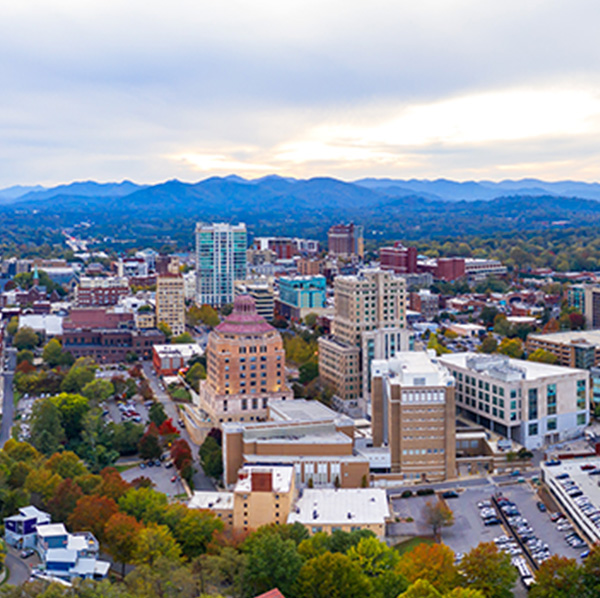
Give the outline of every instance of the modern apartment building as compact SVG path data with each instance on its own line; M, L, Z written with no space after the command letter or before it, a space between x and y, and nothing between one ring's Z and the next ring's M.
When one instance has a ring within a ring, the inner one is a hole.
M364 253L363 226L357 226L352 223L345 225L335 225L330 228L328 232L328 251L331 256L348 257L356 255L362 258Z
M182 276L178 274L166 274L157 277L156 296L156 320L157 324L164 323L169 326L174 336L178 336L185 332L185 291L184 280Z
M79 307L109 306L118 304L121 298L126 297L130 291L129 284L126 278L122 277L82 277L75 289L75 293L74 304Z
M404 279L390 272L377 269L365 269L357 275L339 276L335 279L334 286L335 313L332 326L332 335L319 338L319 370L322 381L334 388L337 397L345 401L354 401L362 397L368 400L370 385L370 364L375 359L388 359L398 351L409 350L410 335L406 329L406 296Z
M529 449L534 449L581 435L589 420L590 385L588 372L584 370L511 359L502 355L484 355L472 353L459 353L440 356L439 361L448 368L456 381L456 406L459 413L481 425L517 442Z
M217 307L233 302L234 294L234 281L246 279L246 263L247 233L245 224L232 225L224 223L203 224L199 222L196 227L196 261L197 283L197 301L199 305L206 304Z
M391 472L403 474L406 480L441 480L456 477L455 389L454 380L447 369L428 352L403 352L390 359L373 361L372 417L373 446L389 446L391 462Z
M234 421L260 421L266 418L269 399L293 399L293 394L285 381L285 355L281 334L257 313L254 300L246 294L235 298L233 312L210 333L206 350L207 362L207 379L200 383L200 406L216 424Z
M600 330L586 330L584 331L569 331L545 334L529 334L526 344L527 352L531 353L537 349L543 349L557 356L557 365L585 369L589 369L594 366L600 366Z
M320 275L314 276L292 276L294 277L283 276L279 278L279 288L278 311L282 316L291 319L300 320L309 313L319 313L326 307L326 280L324 276Z

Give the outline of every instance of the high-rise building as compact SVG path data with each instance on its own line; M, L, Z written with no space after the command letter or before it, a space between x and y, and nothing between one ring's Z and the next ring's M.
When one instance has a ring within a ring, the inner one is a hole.
M417 273L417 249L414 247L406 247L399 241L394 243L394 247L384 247L380 249L380 263L382 269L391 270L398 274Z
M390 272L377 269L365 269L357 275L339 276L335 279L334 286L335 313L332 326L332 336L319 338L319 370L322 381L333 388L337 397L345 401L354 401L362 397L368 401L370 390L370 370L372 359L388 359L398 351L408 351L410 336L406 328L406 296L404 279Z
M454 380L447 369L427 352L397 353L395 358L373 362L372 421L374 446L386 446L390 448L391 472L404 474L406 480L436 480L456 477L456 449Z
M215 423L242 421L260 421L266 418L269 399L293 399L293 392L286 386L285 373L285 354L280 333L257 313L254 300L250 296L242 295L235 298L233 312L210 333L206 350L207 364L207 377L200 385L200 406Z
M585 285L584 298L584 307L583 314L585 317L587 329L595 329L600 328L600 286L592 285Z
M218 223L208 224L198 223L196 227L196 260L197 282L197 303L218 307L233 302L234 296L234 281L246 279L246 263L247 233L245 224L232 225L224 223Z
M364 252L363 227L352 223L345 225L335 225L330 228L328 232L328 253L333 256L347 257L356 255L362 258Z
M168 325L175 337L185 332L185 291L184 280L181 275L169 274L157 277L156 298L156 320L157 324L162 322Z

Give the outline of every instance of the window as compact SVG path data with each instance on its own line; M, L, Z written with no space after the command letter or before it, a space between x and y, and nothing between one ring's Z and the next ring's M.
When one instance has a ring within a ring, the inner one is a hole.
M586 423L586 413L581 413L577 414L577 425L585 425Z
M557 422L556 418L549 418L547 421L547 430L549 431L556 430L557 428Z
M556 390L556 384L549 384L547 387L547 415L554 415L557 413Z
M538 419L538 397L537 388L532 388L528 390L528 419L533 420Z
M538 433L538 424L536 423L532 423L534 424L530 424L528 430L529 436L536 436Z
M577 409L581 410L586 408L586 384L585 380L577 380Z

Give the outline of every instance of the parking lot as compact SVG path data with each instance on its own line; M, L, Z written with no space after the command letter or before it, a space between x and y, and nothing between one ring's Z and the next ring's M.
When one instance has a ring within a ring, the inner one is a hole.
M183 485L177 473L176 467L166 468L163 463L161 466L146 467L142 468L138 465L124 471L121 475L125 481L130 482L140 477L148 477L155 485L155 490L163 493L170 497L184 494ZM171 481L176 476L176 481Z

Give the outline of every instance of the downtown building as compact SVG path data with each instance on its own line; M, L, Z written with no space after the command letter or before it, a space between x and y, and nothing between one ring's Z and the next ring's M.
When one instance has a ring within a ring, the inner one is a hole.
M224 223L217 223L209 224L197 223L195 232L196 240L196 296L198 305L207 304L217 308L233 302L234 298L234 284L236 280L246 280L246 263L247 233L245 224L232 225Z
M511 359L502 355L486 355L471 353L457 353L440 356L439 360L450 372L456 381L456 405L458 414L503 436L515 441L528 449L536 449L580 436L589 422L590 387L588 371L534 362Z
M330 256L336 256L344 258L348 258L352 256L358 256L362 259L364 252L363 227L352 223L345 225L335 225L330 228L328 232L328 252Z
M357 275L339 276L335 279L334 288L335 313L332 324L332 335L319 338L319 370L322 383L334 390L334 399L339 406L366 410L371 388L370 366L373 359L390 359L398 351L407 351L410 347L410 335L406 327L406 296L404 279L390 272L377 269L365 269Z
M442 480L456 477L455 382L449 371L429 352L401 352L391 359L373 361L372 378L372 431L374 447L387 447L390 453L391 473L402 474L405 480L420 481Z
M167 324L172 332L173 336L179 336L185 332L185 287L183 277L179 274L165 274L157 277L156 294L156 321L157 325L161 323Z
M206 350L207 366L207 378L200 383L200 407L217 426L225 422L266 420L269 399L293 400L293 394L286 384L285 375L285 354L281 334L257 313L254 300L250 296L242 295L235 298L233 312L210 333Z

